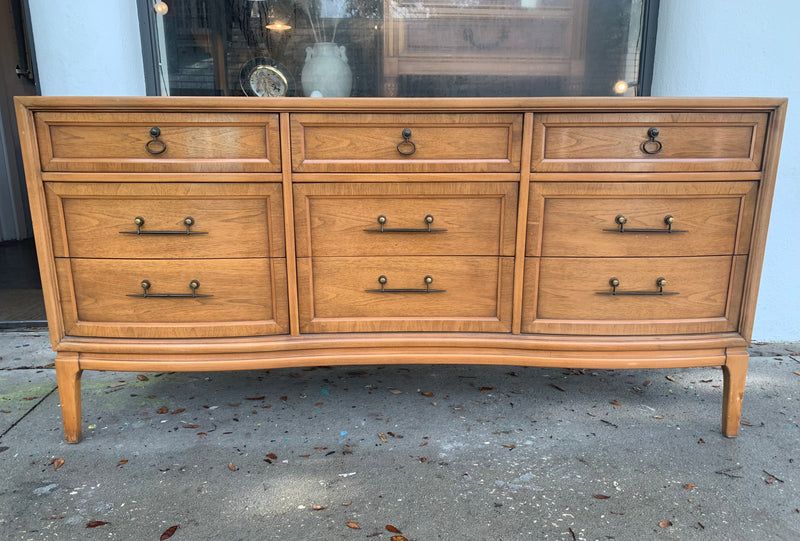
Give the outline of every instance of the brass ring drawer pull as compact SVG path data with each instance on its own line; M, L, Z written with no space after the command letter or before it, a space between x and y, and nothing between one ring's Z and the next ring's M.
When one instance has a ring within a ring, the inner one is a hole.
M194 231L190 230L190 227L195 224L194 218L190 216L184 218L183 223L185 227L185 230L171 231L145 231L141 229L145 222L144 218L140 216L134 217L134 223L136 226L136 231L120 231L119 234L144 235L181 235L204 234L208 234L208 232Z
M384 227L387 221L386 216L380 214L377 218L377 222L381 225L379 229L364 229L365 232L390 233L402 232L403 233L416 233L420 232L424 233L439 232L446 232L448 229L434 229L430 226L434 221L433 215L427 214L424 218L427 228L386 228Z
M156 127L152 127L149 132L152 139L145 144L145 148L150 154L157 155L163 153L166 149L167 144L163 141L158 139L161 133L160 128Z
M648 130L647 134L650 139L641 144L641 150L647 154L653 155L658 153L662 150L663 146L662 142L658 141L656 138L659 134L659 129L653 127Z
M385 293L433 293L444 292L447 290L437 289L433 289L430 287L433 282L433 277L429 275L425 276L423 280L425 284L425 288L416 289L410 288L388 289L385 286L388 281L387 277L385 275L381 275L378 279L379 284L381 285L381 289L368 289L364 292Z
M625 216L620 214L615 217L615 221L618 225L618 227L613 229L602 229L607 232L630 233L686 233L690 231L684 230L673 229L673 225L676 219L671 215L666 215L663 220L667 227L664 229L658 229L640 228L626 229L625 226L628 220Z
M198 294L197 290L200 286L199 280L191 280L188 286L192 293L180 294L165 293L159 294L148 293L148 291L151 287L151 282L148 280L143 280L140 285L143 291L141 294L128 294L129 297L154 298L166 298L164 297L178 298L212 297L214 295L206 294Z
M609 284L613 290L609 291L596 292L597 294L604 295L610 295L614 296L621 295L642 295L646 296L659 295L675 295L679 294L678 292L664 291L664 287L666 286L666 279L662 277L657 278L656 283L657 291L620 291L617 289L620 285L619 278L614 277L609 280Z
M408 156L414 154L416 150L416 146L414 142L410 140L412 134L412 130L408 128L403 129L401 134L405 141L401 141L397 146L397 150L400 154Z

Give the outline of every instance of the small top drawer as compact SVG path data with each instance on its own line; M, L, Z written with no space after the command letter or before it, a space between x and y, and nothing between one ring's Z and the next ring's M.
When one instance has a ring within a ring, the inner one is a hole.
M122 172L275 172L280 171L280 144L277 114L224 113L85 113L41 112L35 115L40 157L43 171Z
M298 113L292 116L291 126L293 154L291 158L295 172L520 172L522 118L520 114L335 114Z
M605 172L630 171L760 171L768 115L764 113L555 113L534 115L533 153L531 167L534 172Z

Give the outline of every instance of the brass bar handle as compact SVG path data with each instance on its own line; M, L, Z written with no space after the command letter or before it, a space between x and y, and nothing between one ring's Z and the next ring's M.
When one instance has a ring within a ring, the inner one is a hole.
M678 292L664 291L667 281L663 276L656 279L656 283L657 291L620 291L617 289L620 285L620 279L613 277L609 280L609 284L613 290L609 291L596 292L596 294L617 296L622 295L656 296L671 295L675 295L679 294Z
M635 228L627 229L624 227L628 220L624 215L618 215L614 218L619 227L611 229L602 229L606 232L631 233L688 233L688 230L673 229L673 225L676 219L671 215L666 215L663 220L667 227L663 229Z
M433 289L430 287L433 282L433 277L429 275L426 275L423 280L426 287L418 289L408 288L388 289L385 287L388 281L387 277L384 275L379 276L377 281L381 285L380 289L366 289L365 292L382 293L435 293L444 292L447 290L439 289Z
M129 297L152 298L190 298L211 297L214 295L206 294L198 294L197 290L200 286L200 282L197 280L191 280L188 286L192 293L179 294L173 293L162 293L154 294L148 292L152 285L150 281L145 279L139 284L143 290L141 294L128 294Z
M380 227L379 229L364 229L365 232L390 233L421 233L446 232L448 229L433 229L431 226L434 221L434 216L428 213L424 218L425 228L385 228L385 226L387 219L385 215L380 215L377 217L377 221Z
M662 150L663 146L662 142L657 140L656 138L659 134L659 129L652 127L648 130L647 135L650 139L642 143L641 147L642 151L648 154L653 155L658 153Z
M165 152L167 146L165 142L157 138L161 135L161 131L159 127L152 127L149 132L151 140L146 143L145 146L146 149L150 154L157 155Z
M186 230L168 231L151 231L141 230L145 222L144 217L138 216L134 218L134 223L136 226L136 231L120 231L119 234L142 235L188 235L207 234L209 232L193 231L189 228L195 224L195 219L188 215L183 221Z
M401 134L404 140L400 142L397 146L397 150L400 154L408 156L414 154L416 150L416 146L414 142L410 140L412 133L412 129L406 128L402 130Z

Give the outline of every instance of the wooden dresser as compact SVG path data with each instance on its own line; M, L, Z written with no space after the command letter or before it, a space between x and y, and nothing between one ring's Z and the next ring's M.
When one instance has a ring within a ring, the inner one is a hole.
M81 435L80 377L83 370L190 371L394 363L461 363L627 369L722 365L724 373L722 432L737 435L751 334L786 105L782 99L577 98L510 99L104 98L18 97L17 112L67 442L78 442Z

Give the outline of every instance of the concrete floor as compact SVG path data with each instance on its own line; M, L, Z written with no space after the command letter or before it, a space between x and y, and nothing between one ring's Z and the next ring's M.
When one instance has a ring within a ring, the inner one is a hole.
M0 540L158 540L172 526L179 526L170 540L385 540L401 535L410 541L445 540L800 540L800 344L761 344L752 348L740 437L729 440L720 434L722 371L709 368L654 370L565 370L515 367L425 366L348 367L216 373L83 373L84 440L76 445L64 444L51 354L46 332L0 331ZM94 520L107 523L87 528Z

